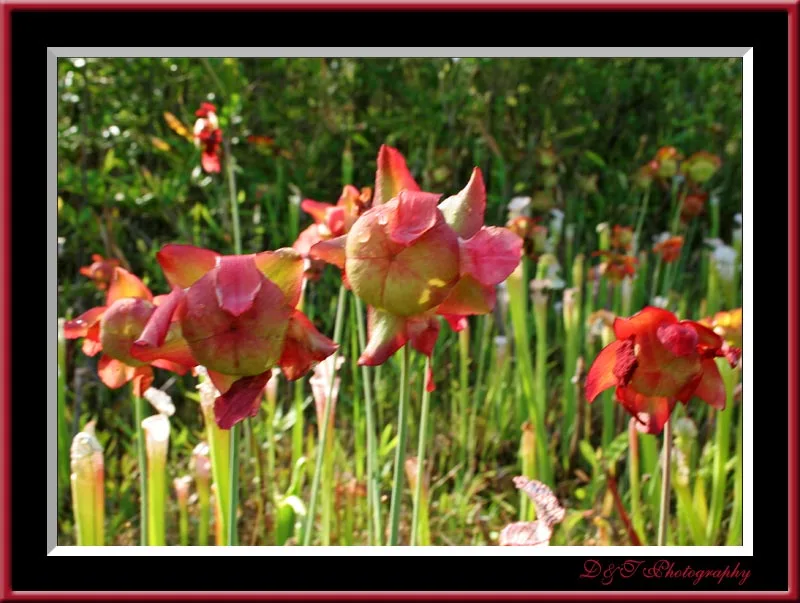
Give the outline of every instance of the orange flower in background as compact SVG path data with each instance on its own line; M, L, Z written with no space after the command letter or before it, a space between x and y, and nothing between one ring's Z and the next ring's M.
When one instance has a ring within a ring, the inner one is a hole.
M535 261L539 255L545 251L548 231L547 227L539 223L538 219L525 216L517 216L507 223L506 228L521 238L523 242L523 251L526 256Z
M680 217L683 222L687 222L693 218L701 215L704 211L706 203L709 197L708 193L698 192L694 192L687 195L683 200L681 207L681 212Z
M679 163L682 156L674 146L664 146L657 151L653 160L653 165L656 174L660 179L665 180L670 179L678 173Z
M728 347L718 334L698 322L680 321L669 311L649 306L628 319L616 317L613 327L617 340L605 347L595 359L587 375L585 389L587 401L591 403L604 390L615 386L615 398L651 435L660 433L678 401L686 404L694 395L718 410L725 409L726 394L724 384L715 361L715 357L727 357L733 366L738 360L741 350Z
M611 246L616 249L626 251L632 248L634 235L634 231L632 227L627 226L615 225L613 228L611 239Z
M638 262L635 257L610 251L598 251L593 253L594 256L598 256L603 258L603 262L599 265L599 274L607 278L615 283L619 283L626 277L634 277Z
M98 290L102 291L106 290L114 275L115 270L119 265L119 261L115 259L104 259L100 254L92 254L92 265L81 267L79 271L83 275L93 280Z
M633 177L634 182L639 188L648 189L657 175L658 163L654 161L652 161L640 167L634 174Z
M653 251L661 256L661 259L666 263L674 262L680 258L682 248L684 240L682 236L662 236L654 246Z
M90 309L77 318L64 324L64 334L67 339L83 338L82 351L89 356L104 352L98 364L98 374L102 382L111 389L116 389L131 381L134 385L134 394L141 397L153 382L152 365L183 374L194 364L177 323L167 323L164 342L157 350L159 358L151 361L145 361L133 357L130 350L133 343L139 336L156 308L164 301L165 296L154 296L138 277L121 268L116 267L109 285L105 305Z
M741 307L730 311L723 311L716 313L712 318L704 318L698 322L712 329L725 340L731 347L741 347L743 335L743 312Z

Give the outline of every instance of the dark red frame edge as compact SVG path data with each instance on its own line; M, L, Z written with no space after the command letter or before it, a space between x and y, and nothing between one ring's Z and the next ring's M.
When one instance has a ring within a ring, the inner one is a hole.
M795 600L798 592L798 528L796 511L798 507L798 478L796 466L798 456L797 383L798 324L798 189L798 67L799 45L798 0L759 2L696 2L677 0L647 3L641 1L619 2L594 2L588 1L499 3L433 4L389 3L293 4L284 2L272 3L177 3L153 5L145 2L121 3L17 2L6 0L2 10L2 29L4 34L2 92L0 96L3 100L2 145L4 159L0 173L3 182L2 201L2 275L0 281L3 291L2 361L0 365L0 384L2 395L2 454L0 488L0 531L3 535L0 586L3 600L32 600L44 598L55 600L128 600L153 598L175 600L202 600L215 599L262 600L267 599L290 600L308 599L329 600L396 600L417 597L444 600L470 600L487 598L513 600L553 599L578 600L593 598L604 600L648 599L673 600L686 598L689 593L661 591L607 592L382 592L239 592L235 591L187 592L160 591L128 593L111 591L89 592L13 592L10 585L10 470L11 431L10 418L11 390L10 354L11 226L11 198L10 163L11 143L10 53L11 47L10 14L14 9L140 10L322 10L441 10L454 9L491 10L597 9L616 10L634 9L643 10L750 10L783 9L789 14L788 168L789 257L788 262L789 304L787 321L789 328L789 348L787 368L789 379L788 411L789 415L789 513L788 591L784 593L756 592L691 592L692 597L711 600L752 599Z

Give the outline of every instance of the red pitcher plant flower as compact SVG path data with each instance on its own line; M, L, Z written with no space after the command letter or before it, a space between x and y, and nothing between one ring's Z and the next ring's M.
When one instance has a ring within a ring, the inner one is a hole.
M548 546L552 535L554 526L563 521L566 512L551 489L544 483L521 476L516 476L513 481L516 487L524 491L533 502L536 512L537 520L529 522L525 521L517 522L507 525L500 533L499 546Z
M632 227L628 226L614 225L612 232L610 244L614 248L621 251L626 251L631 249L632 247L634 236L634 231Z
M668 310L648 306L630 318L615 318L613 325L616 340L605 347L596 358L587 375L585 389L587 401L591 403L604 390L615 386L616 400L652 434L659 434L678 401L686 404L694 395L717 409L724 410L726 397L724 384L714 358L727 357L733 366L738 358L739 350L729 348L717 333L699 323L686 320L680 321Z
M661 256L662 261L669 263L676 261L680 258L682 248L684 240L682 236L670 236L669 233L664 233L658 237L654 246L653 251Z
M209 173L219 173L221 169L220 158L220 149L222 141L222 132L219 126L215 106L205 101L195 113L197 117L194 127L194 140L197 147L202 149L201 164L204 170Z
M635 275L637 260L634 256L618 253L611 251L595 251L592 255L601 257L603 260L599 266L599 274L607 278L614 283L617 284L621 282L627 277L631 278Z
M358 363L364 365L380 365L407 343L430 358L440 327L437 315L444 316L455 330L462 328L467 315L488 313L495 305L495 287L511 273L520 261L523 241L508 229L483 226L486 194L480 169L475 168L468 184L462 191L440 202L440 195L419 190L401 154L394 149L383 145L379 154L373 207L358 218L347 235L319 243L312 248L310 256L332 263L344 271L344 278L355 294L368 304L369 341ZM428 388L433 388L429 377Z
M164 296L154 296L139 278L122 268L116 266L107 292L105 305L91 309L64 325L64 334L67 339L84 338L82 349L88 357L103 352L98 364L98 374L102 382L109 388L116 389L132 381L135 395L141 397L150 386L154 378L151 365L184 374L192 364L191 357L186 352L179 325L167 323L165 327L165 335L156 351L157 355L150 358L136 358L131 353L131 345L140 335L158 306L166 300Z
M312 264L306 268L306 277L316 280L319 276L319 272L313 264L320 261L309 259L309 252L312 246L321 241L345 235L363 212L370 207L372 198L372 189L364 186L360 191L352 185L346 185L343 190L336 204L326 203L308 199L301 202L301 208L313 218L314 223L301 232L292 247Z
M302 287L303 259L296 251L288 248L248 255L224 256L210 250L179 244L168 244L158 252L157 258L168 281L173 288L149 319L145 328L133 344L132 355L143 360L159 358L159 353L172 322L180 324L192 366L203 365L220 395L214 402L215 419L220 428L227 429L258 412L261 395L276 363L288 380L296 380L335 351L336 345L317 330L304 314L296 309Z
M697 217L703 213L707 200L708 202L709 194L702 192L692 192L685 196L682 202L680 214L680 218L684 223L688 222L693 218Z
M98 254L92 254L92 264L80 268L80 274L89 278L93 281L97 289L104 292L113 278L115 269L119 266L119 261L115 259L106 259L102 256Z

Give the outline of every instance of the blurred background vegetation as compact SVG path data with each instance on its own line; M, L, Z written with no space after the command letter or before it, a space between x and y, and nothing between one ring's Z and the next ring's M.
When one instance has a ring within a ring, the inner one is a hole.
M59 316L71 318L102 302L103 296L79 271L95 253L118 259L158 294L169 290L154 255L166 242L186 242L232 254L228 191L223 174L209 175L199 169L199 150L167 124L163 113L171 113L191 130L195 110L203 100L214 102L234 159L244 253L290 246L310 220L297 206L304 197L335 203L345 179L359 186L373 186L377 149L384 142L402 151L423 189L450 195L463 188L474 165L482 168L489 192L486 224L506 224L506 205L514 195L534 196L542 209L573 207L577 212L576 248L588 254L597 248L595 225L601 221L634 226L641 198L632 175L664 145L676 146L685 156L704 149L722 157L723 166L715 181L721 205L720 232L730 232L734 214L741 211L742 67L741 59L490 59L472 58L404 59L280 58L274 59L79 58L60 60L58 68L58 266ZM133 475L134 457L128 454L132 420L128 389L110 391L98 381L94 359L84 356L75 342L67 342L68 417L73 434L90 418L97 418L113 490L107 495L117 512L110 513L108 530L120 545L137 510ZM185 467L202 421L196 404L177 404L171 447L176 474ZM331 333L338 278L336 271L326 270L323 279L309 290L308 312L323 332ZM651 197L643 241L667 229L670 195ZM194 380L189 376L170 382L168 389L175 399L194 393ZM342 392L337 413L345 423L351 414L347 390ZM556 161L545 169L536 153L552 147ZM690 276L677 286L690 290L706 286ZM378 404L393 409L393 389ZM173 376L158 372L155 386ZM709 225L701 220L696 244ZM288 475L291 460L278 457ZM382 425L393 424L380 408ZM69 522L69 507L62 508L63 521Z

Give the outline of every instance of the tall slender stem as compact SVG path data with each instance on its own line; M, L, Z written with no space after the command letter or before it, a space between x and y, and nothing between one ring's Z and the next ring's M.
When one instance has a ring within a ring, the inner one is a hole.
M398 421L398 439L395 458L394 476L390 508L390 524L389 547L398 545L400 511L403 485L405 452L408 426L407 417L409 402L409 389L408 385L409 373L409 348L406 344L402 350L401 358L400 403Z
M660 514L658 534L658 546L666 546L668 522L670 494L671 461L672 439L672 423L669 419L664 426L663 437L663 454L662 483L660 506Z
M382 542L381 529L380 490L380 481L378 477L378 470L374 407L371 384L369 377L369 370L367 366L362 366L362 381L364 393L367 428L368 481L371 485L370 492L372 512L372 519L374 523L375 544L380 546ZM366 346L366 337L364 324L363 307L360 299L354 295L359 345L362 351Z
M411 529L410 542L411 546L416 546L420 508L422 501L422 485L424 480L425 468L425 457L429 408L430 393L423 382L423 390L420 414L419 435L417 458L418 473L413 504L412 525ZM430 369L430 357L426 357L425 376Z
M234 546L238 544L237 539L237 519L239 472L239 450L240 426L238 424L231 426L229 475L230 483L228 522L228 532L227 537L229 546Z
M139 467L140 487L140 542L141 546L147 546L148 538L148 505L147 482L147 468L144 437L144 431L141 425L144 411L143 408L144 402L142 398L132 394L134 406L134 414L138 463Z
M303 541L304 546L310 546L315 517L316 505L323 467L324 458L329 432L327 428L331 420L332 406L329 395L329 399L325 406L323 424L320 428L320 438L317 448L317 456L314 473L304 532ZM344 300L346 293L346 288L342 284L339 291L334 329L334 340L337 346L332 359L333 364L330 393L332 395L335 376L335 368L339 350L338 344L340 343L343 324L344 308Z

